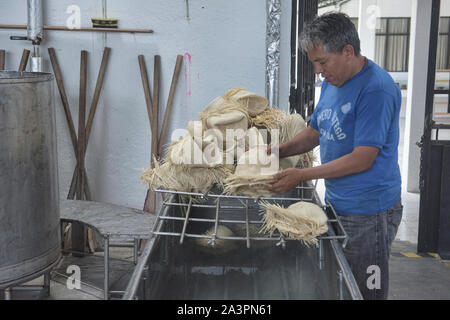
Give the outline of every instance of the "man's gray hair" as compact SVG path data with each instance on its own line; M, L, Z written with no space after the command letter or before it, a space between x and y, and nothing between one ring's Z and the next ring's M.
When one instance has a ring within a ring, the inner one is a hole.
M305 52L320 45L325 53L334 53L341 54L343 49L348 44L353 46L355 56L359 56L360 52L360 40L356 28L347 15L343 13L334 12L330 12L317 17L306 26L300 36L299 43L301 48Z

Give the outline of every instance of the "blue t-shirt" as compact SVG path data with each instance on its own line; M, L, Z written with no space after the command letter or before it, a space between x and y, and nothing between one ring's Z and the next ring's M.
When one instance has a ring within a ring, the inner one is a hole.
M337 178L325 179L325 200L330 202L338 214L367 214L381 212L393 206L401 198L401 177L398 163L399 115L401 103L401 92L389 74L369 59L367 65L358 73L347 81L342 87L336 87L327 82L323 82L319 101L311 118L310 126L320 133L320 153L322 165L352 152L356 146L374 146L380 149L371 169L362 172Z

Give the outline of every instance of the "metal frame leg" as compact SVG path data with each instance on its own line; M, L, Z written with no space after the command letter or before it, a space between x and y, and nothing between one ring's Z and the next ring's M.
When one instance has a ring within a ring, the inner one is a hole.
M107 234L104 239L105 243L104 244L104 300L108 300L109 298L109 237Z
M323 241L321 238L319 241L318 253L319 251L319 270L323 270L324 268L324 260L323 245Z
M44 279L43 290L46 296L50 296L50 282L51 278L50 271L44 274Z
M11 288L6 288L4 291L4 296L5 300L12 300Z
M137 238L134 239L133 256L134 263L135 265L137 264L138 254L139 239Z
M340 300L344 300L343 291L343 273L340 269L338 272L337 270L338 280L338 299Z

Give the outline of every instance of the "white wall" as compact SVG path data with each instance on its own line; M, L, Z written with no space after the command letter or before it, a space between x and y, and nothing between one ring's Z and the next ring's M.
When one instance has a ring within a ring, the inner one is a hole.
M375 0L376 5L380 8L380 17L410 17L412 7L411 0ZM328 7L319 9L319 14L330 11L339 11L344 12L351 17L358 17L359 11L359 0L351 0L345 3L340 6L328 6ZM441 0L441 4L440 13L441 16L450 16L450 1L446 0ZM368 0L361 0L366 1Z
M232 87L241 86L261 95L265 95L265 53L266 9L265 0L229 0L223 1L189 0L190 20L185 19L186 9L184 0L135 0L131 1L115 0L44 0L44 25L64 25L69 15L66 11L69 5L78 5L81 10L81 26L91 26L90 17L102 17L103 3L106 3L107 17L119 19L119 26L123 28L146 28L155 30L153 34L139 34L79 32L47 31L41 49L44 60L44 71L52 72L48 57L47 48L54 46L61 68L73 118L77 129L80 57L80 50L88 50L88 86L87 107L89 108L95 86L104 46L112 47L108 69L94 122L86 157L86 165L94 200L139 208L143 207L146 190L140 179L141 169L149 166L151 137L137 57L144 53L151 84L153 79L153 56L157 54L161 56L160 126L161 125L177 54L191 55L191 64L184 62L177 89L166 142L170 142L170 132L177 128L185 128L189 119L195 119L198 113L213 99ZM54 88L55 105L57 112L57 129L60 193L61 198L66 198L75 163L71 142L58 90L55 83ZM282 0L282 11L280 85L280 109L288 110L290 43L290 1ZM6 63L7 69L17 70L23 48L32 49L28 41L9 41L9 35L26 35L26 30L2 30L0 32L0 48L7 50ZM2 0L0 4L0 20L2 24L27 24L26 1Z
M351 0L341 5L331 6L319 9L319 15L331 11L338 11L343 12L352 17L359 17L359 11L360 1L369 1L377 6L379 17L411 17L412 9L412 0L394 0L396 1L388 0ZM408 72L390 72L390 74L396 82L397 82L401 85L407 85L408 79ZM441 0L440 15L443 16L450 16L450 1L445 0ZM405 118L406 96L406 92L402 92L403 97L402 102L402 106L400 116ZM448 79L448 73L437 73L436 78L439 79ZM363 47L364 38L361 36L361 44ZM373 14L376 12L372 8L370 12ZM422 0L426 2L431 0Z

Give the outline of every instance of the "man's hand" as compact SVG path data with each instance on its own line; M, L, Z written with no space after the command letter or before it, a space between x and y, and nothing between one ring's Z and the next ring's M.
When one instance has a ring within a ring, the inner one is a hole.
M269 187L266 189L272 192L281 194L286 192L292 189L298 185L302 181L306 180L303 173L302 169L289 168L280 172L279 172L273 176L276 181Z

